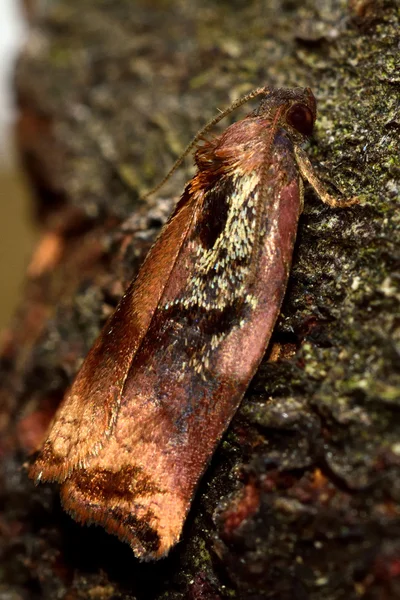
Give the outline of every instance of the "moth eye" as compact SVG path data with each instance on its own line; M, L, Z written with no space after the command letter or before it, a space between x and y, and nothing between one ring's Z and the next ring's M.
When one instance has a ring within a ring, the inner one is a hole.
M294 104L288 111L286 117L288 124L298 131L304 135L311 135L312 133L314 122L314 117L312 113L308 107L302 104Z

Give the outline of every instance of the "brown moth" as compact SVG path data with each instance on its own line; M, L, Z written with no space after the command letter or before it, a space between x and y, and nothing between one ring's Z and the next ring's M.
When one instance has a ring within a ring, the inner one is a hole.
M55 416L45 442L29 474L38 481L59 481L64 508L78 521L98 524L130 544L136 556L144 560L161 558L178 540L198 482L239 404L265 352L283 300L289 274L298 221L303 205L303 178L309 181L323 202L333 207L354 204L356 199L338 202L326 192L299 144L313 132L317 104L310 88L280 89L259 88L210 122L189 147L188 151L223 116L255 95L265 95L257 110L196 149L197 170L137 275L99 336Z

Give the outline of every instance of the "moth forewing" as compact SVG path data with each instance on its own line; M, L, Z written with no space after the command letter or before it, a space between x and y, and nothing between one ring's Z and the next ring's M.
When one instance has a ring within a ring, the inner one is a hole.
M177 207L132 284L94 346L60 408L42 450L31 469L31 477L60 481L63 505L78 521L96 523L129 543L137 556L145 560L163 557L178 540L199 479L238 406L268 344L284 296L303 199L301 175L312 181L310 168L296 148L305 135L310 135L316 114L315 98L309 89L261 89L267 95L257 110L196 150L197 173L188 184Z

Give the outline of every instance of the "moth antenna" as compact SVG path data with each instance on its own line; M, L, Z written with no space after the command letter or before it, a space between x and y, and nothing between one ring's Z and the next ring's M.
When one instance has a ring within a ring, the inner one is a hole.
M185 158L191 151L204 134L205 134L224 118L239 107L256 97L260 95L271 93L272 89L266 86L253 90L244 96L234 101L231 105L214 117L201 129L198 132L186 147L162 181L149 191L144 194L143 199L146 199L160 189L170 178L182 163Z

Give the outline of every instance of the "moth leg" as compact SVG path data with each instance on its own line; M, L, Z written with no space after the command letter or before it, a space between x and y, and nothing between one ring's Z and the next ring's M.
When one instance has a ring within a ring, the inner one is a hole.
M304 150L300 146L295 146L295 153L296 161L302 177L308 181L314 189L322 202L332 207L345 207L356 204L359 204L360 201L358 197L354 197L346 199L337 199L328 192L325 187L316 174L313 166Z
M301 201L300 208L300 214L303 212L304 208L304 182L302 177L299 177L300 198L300 203Z

